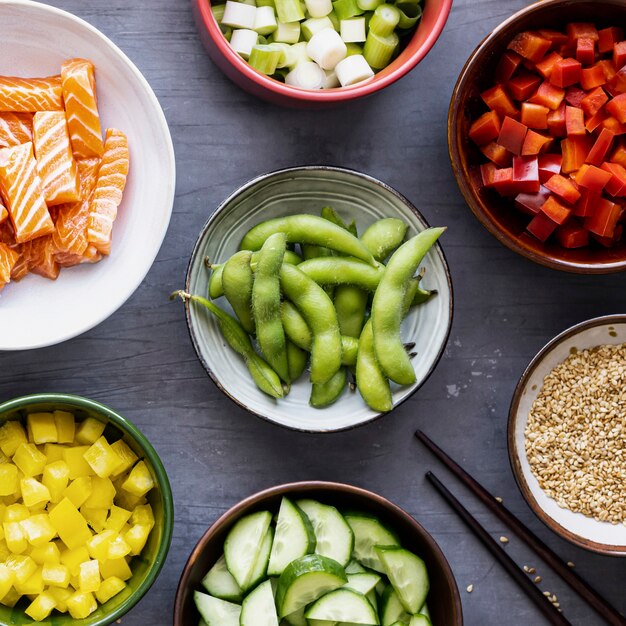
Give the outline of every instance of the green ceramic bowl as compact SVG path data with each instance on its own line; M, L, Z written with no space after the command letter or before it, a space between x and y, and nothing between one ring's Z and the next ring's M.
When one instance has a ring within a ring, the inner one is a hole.
M133 574L125 589L99 608L86 619L74 621L69 614L54 613L42 623L51 626L59 626L69 624L76 626L103 626L113 623L124 615L144 596L156 579L165 561L171 541L174 517L172 493L166 472L155 450L141 432L128 420L104 405L88 399L71 395L50 393L25 396L0 404L0 425L8 420L25 418L29 413L40 411L65 410L73 413L79 420L89 417L95 418L107 424L104 434L109 441L122 438L149 467L157 486L148 495L149 502L153 509L156 522L142 554L133 560ZM26 605L21 600L13 609L0 606L0 625L9 626L35 623L23 612Z

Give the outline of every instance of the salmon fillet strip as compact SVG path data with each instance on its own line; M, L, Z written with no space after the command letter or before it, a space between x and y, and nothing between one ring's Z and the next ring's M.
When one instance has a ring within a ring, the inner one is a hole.
M59 75L45 78L24 78L4 76L0 76L0 111L7 112L63 111L62 79Z
M31 113L22 113L0 112L0 148L9 147L32 141L32 119L33 117Z
M19 253L10 248L9 246L3 243L0 243L0 290L6 283L10 282L11 277L11 273L20 256Z

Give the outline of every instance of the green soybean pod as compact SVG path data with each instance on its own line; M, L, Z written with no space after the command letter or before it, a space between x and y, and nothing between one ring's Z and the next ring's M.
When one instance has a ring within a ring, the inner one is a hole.
M379 412L386 412L391 411L393 407L392 396L389 381L380 368L375 354L371 318L365 325L360 337L356 366L356 376L357 388L364 401L372 409Z
M239 251L230 258L224 265L222 273L222 283L224 294L244 329L252 335L255 331L255 325L252 310L253 273L250 265L252 252L248 251Z
M292 382L300 378L306 368L308 360L308 353L304 350L288 340L287 343L287 356L289 371L289 377Z
M357 338L360 336L365 320L365 315L369 293L359 288L352 285L339 285L335 291L334 304L336 309L341 335Z
M321 214L322 218L323 218L350 232L353 236L357 237L357 230L355 220L352 220L349 224L344 221L336 210L331 207L326 206L322 208Z
M285 296L292 301L304 318L312 334L311 351L311 383L325 383L341 368L342 354L342 344L335 310L332 301L322 288L296 267L284 263L280 271L280 282Z
M400 327L403 317L404 301L409 284L423 258L441 235L446 228L429 228L410 239L394 252L389 260L383 277L374 295L371 314L374 343L376 357L384 374L397 384L408 385L416 381L415 373L401 340Z
M365 246L372 254L375 260L381 262L385 260L393 251L401 245L405 238L408 226L403 220L396 218L385 218L376 221L363 232L360 239Z
M385 271L384 266L380 265L375 267L357 259L346 257L320 257L304 261L297 267L319 285L335 285L350 284L371 292L376 290Z
M347 371L345 367L341 367L338 371L330 380L323 384L313 384L311 391L309 403L313 408L323 408L332 404L338 400L346 387L347 379Z
M289 382L289 371L286 348L286 340L280 314L280 304L281 298L279 274L286 248L286 236L282 233L275 233L264 242L257 262L257 266L252 289L252 308L258 344L264 357L285 382Z

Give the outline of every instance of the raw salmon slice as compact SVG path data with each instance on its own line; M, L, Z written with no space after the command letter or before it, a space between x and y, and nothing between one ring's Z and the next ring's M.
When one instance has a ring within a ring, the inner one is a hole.
M62 84L65 107L73 151L77 158L101 157L104 149L100 119L98 111L94 64L84 59L71 59L64 62L62 66Z
M83 254L79 255L70 253L58 253L56 256L56 262L62 267L69 267L81 264L87 263L91 264L96 263L102 259L102 255L93 245L89 245Z
M0 289L11 280L11 273L20 256L17 252L13 250L7 245L3 243L0 243Z
M8 217L8 211L5 206L0 203L0 224L5 221Z
M16 243L22 243L53 232L54 225L45 202L34 156L32 143L28 142L15 147L0 149L0 188L15 230Z
M60 251L81 257L88 245L87 236L87 225L91 200L96 183L100 162L99 158L77 160L80 183L80 201L58 206L58 212L55 222L56 231L53 235L55 244Z
M62 76L55 76L44 78L25 78L0 76L0 111L9 112L63 111Z
M98 177L91 204L87 233L88 241L93 244L100 253L109 255L113 223L117 215L117 209L121 201L129 169L129 152L127 138L123 132L115 129L107 129L106 134L104 152L98 173Z
M32 141L32 113L24 113L0 112L0 148L9 147Z
M46 205L51 206L71 202L77 202L80 198L80 191L77 166L72 153L66 119L64 112L47 111L35 113L33 120L34 151L37 161L38 172L42 182Z

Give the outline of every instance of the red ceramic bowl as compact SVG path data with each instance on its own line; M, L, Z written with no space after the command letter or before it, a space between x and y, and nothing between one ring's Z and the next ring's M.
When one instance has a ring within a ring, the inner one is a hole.
M568 250L549 240L544 244L524 231L529 220L514 208L511 200L501 197L494 191L481 189L476 167L486 159L468 137L470 124L484 109L479 93L494 85L495 66L512 38L521 31L545 28L564 30L567 23L574 21L592 21L600 27L625 24L626 18L626 0L544 0L529 5L496 27L479 45L470 57L460 75L451 100L448 123L448 139L451 162L459 186L470 208L481 223L502 243L514 251L539 264L564 271L586 274L599 274L626 270L626 240L611 249L598 246Z
M191 0L194 15L201 39L210 57L231 80L249 93L275 104L297 108L324 108L372 94L395 82L411 70L423 59L433 46L440 35L448 18L453 0L425 0L423 16L412 38L398 57L386 68L375 75L371 80L351 87L322 90L306 90L290 86L257 72L232 49L220 30L211 12L211 0Z

